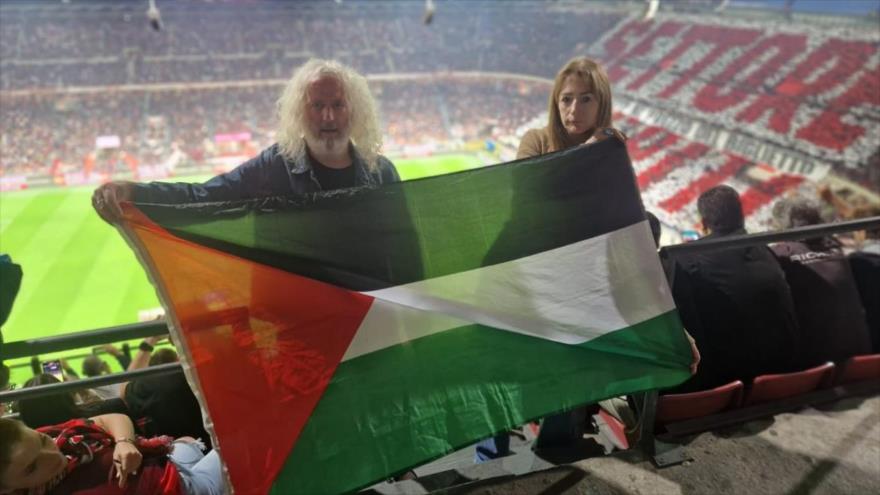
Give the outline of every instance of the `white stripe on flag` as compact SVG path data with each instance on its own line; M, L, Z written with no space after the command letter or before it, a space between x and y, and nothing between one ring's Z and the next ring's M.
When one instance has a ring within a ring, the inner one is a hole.
M579 344L616 330L628 327L672 310L675 307L646 221L599 236L549 251L482 268L366 293L376 298L342 360L348 359L432 334L474 323L568 344Z

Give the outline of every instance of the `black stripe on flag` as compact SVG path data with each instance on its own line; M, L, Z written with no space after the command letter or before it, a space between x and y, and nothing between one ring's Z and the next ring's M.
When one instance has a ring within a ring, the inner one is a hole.
M381 186L331 191L296 197L279 197L233 202L176 205L138 204L138 208L169 232L188 240L260 263L354 290L369 291L464 271L520 258L618 230L643 220L644 212L625 144L611 138L597 144L468 171Z

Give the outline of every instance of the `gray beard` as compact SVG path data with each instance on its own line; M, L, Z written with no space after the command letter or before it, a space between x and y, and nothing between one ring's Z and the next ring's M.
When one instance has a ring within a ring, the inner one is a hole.
M324 148L326 152L331 152L336 151L336 147L340 145L339 144L340 139L328 138L322 140Z
M324 138L310 134L307 134L306 142L314 151L328 153L340 153L347 145L349 140L348 136L342 136L334 138Z

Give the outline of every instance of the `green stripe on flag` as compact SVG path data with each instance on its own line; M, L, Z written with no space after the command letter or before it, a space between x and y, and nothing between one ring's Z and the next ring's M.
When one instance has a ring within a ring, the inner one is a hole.
M692 355L675 310L577 346L568 345L477 325L466 326L375 352L342 363L306 426L273 487L272 494L309 493L337 493L363 488L365 480L379 481L391 473L401 472L531 419L617 395L673 386L687 379Z

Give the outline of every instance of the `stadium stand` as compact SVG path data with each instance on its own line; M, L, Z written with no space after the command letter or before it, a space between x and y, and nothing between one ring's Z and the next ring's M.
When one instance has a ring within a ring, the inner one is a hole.
M217 136L246 132L255 149L271 144L274 116L272 103L279 89L277 84L256 87L127 91L92 93L59 97L40 95L17 96L5 99L2 107L4 152L1 159L3 175L57 175L56 183L73 184L92 181L76 173L112 173L117 165L113 150L123 150L135 157L142 173L134 177L151 178L145 171L167 159L175 142L193 163L224 153L216 143ZM402 149L407 145L508 135L544 108L545 90L542 85L525 81L468 80L436 82L426 78L418 81L377 82L372 85L378 95L389 149ZM119 142L96 155L96 139L100 136L118 136ZM243 151L235 154L245 158L249 153ZM515 98L517 105L505 104Z
M312 56L336 58L369 75L394 75L373 86L380 97L388 151L417 150L487 138L515 144L523 125L542 111L547 89L530 77L549 78L569 56L588 53L606 62L624 119L621 125L632 137L630 148L646 203L668 225L687 230L694 226L693 201L704 189L725 182L742 191L750 230L769 226L769 205L774 197L811 191L815 168L831 169L871 189L877 189L880 130L880 34L868 24L829 25L773 17L763 20L696 7L686 12L660 11L652 22L619 8L524 2L512 9L489 2L444 4L442 19L429 28L417 22L422 6L376 2L368 6L302 2L293 7L271 2L258 10L234 4L206 6L188 1L163 9L163 31L154 33L131 6L97 4L102 7L69 5L51 9L15 4L3 6L4 28L0 34L0 88L5 100L0 116L4 152L0 165L4 190L26 187L30 176L47 176L60 185L93 182L92 172L130 171L138 179L172 175L174 164L203 165L219 155L241 156L272 142L272 100L291 69ZM250 133L248 147L236 154L214 142L217 135ZM97 137L118 135L121 145L96 152ZM652 112L683 118L689 129L645 115ZM449 76L447 71L479 72L485 76L472 82ZM243 19L260 30L240 30ZM490 75L517 74L519 81ZM235 163L230 157L220 167ZM421 75L418 81L403 76Z
M876 29L832 28L803 24L768 22L707 15L680 15L660 17L652 23L633 18L623 21L603 36L593 52L608 64L610 77L616 82L615 90L625 95L644 100L667 111L685 111L697 118L783 147L801 150L819 159L858 169L876 150L880 119L877 36Z
M804 182L803 176L780 172L766 165L756 163L734 153L719 151L658 126L644 124L636 118L617 111L615 121L629 137L628 146L646 208L656 214L664 223L685 228L692 228L697 224L696 209L696 200L700 193L715 185L726 183L743 192L743 208L749 230L766 230L770 225L771 218L769 207L775 199L787 193L796 191Z
M500 71L545 76L552 73L573 48L586 46L621 19L620 13L562 12L537 4L526 4L512 10L490 2L482 2L477 13L466 4L451 3L444 13L448 20L431 31L412 21L421 15L421 5L383 3L371 5L330 6L325 2L300 2L295 6L267 5L260 9L231 5L205 7L194 4L163 9L163 32L157 37L141 19L141 12L125 7L98 9L67 8L62 11L17 8L3 12L12 28L2 32L4 71L1 89L66 86L283 78L307 56L334 57L367 74L456 70ZM260 30L241 30L242 25L262 26ZM532 56L521 57L527 45ZM563 29L573 24L581 26L578 30Z

